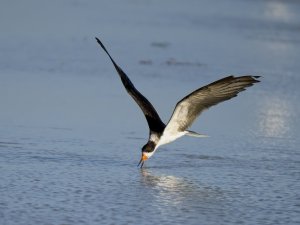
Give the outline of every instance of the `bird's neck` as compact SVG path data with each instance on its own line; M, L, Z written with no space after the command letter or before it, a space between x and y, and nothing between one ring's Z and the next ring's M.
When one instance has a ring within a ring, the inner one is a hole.
M153 142L155 146L157 145L162 135L161 133L151 132L149 138L149 142Z

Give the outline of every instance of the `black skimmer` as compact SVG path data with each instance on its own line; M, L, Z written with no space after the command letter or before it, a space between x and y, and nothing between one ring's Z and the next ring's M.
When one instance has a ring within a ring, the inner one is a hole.
M196 137L206 137L206 136L193 131L187 130L201 113L212 106L235 97L240 92L260 81L256 79L261 76L252 76L250 75L237 77L229 76L214 82L198 89L186 96L177 103L172 115L167 125L163 123L154 107L135 87L123 70L117 65L100 40L96 36L96 40L109 57L119 75L124 86L129 94L137 103L143 112L148 123L149 129L150 129L148 142L142 147L142 156L138 165L142 168L145 161L153 155L159 146L169 143L185 135L188 135Z

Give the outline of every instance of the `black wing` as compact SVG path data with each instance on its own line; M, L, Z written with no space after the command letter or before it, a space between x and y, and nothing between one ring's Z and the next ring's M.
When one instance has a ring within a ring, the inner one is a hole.
M165 129L165 124L163 123L155 109L151 103L138 91L125 73L115 62L108 52L105 47L100 40L96 37L96 39L99 44L107 54L112 62L120 77L123 84L127 91L136 102L139 106L143 112L147 120L150 131L157 132L161 132Z
M165 133L172 133L176 132L185 131L195 120L202 112L210 107L219 103L230 99L236 96L239 92L244 91L247 87L251 86L256 83L261 81L255 79L260 77L258 76L242 76L240 77L228 76L198 89L188 95L178 102L164 132Z

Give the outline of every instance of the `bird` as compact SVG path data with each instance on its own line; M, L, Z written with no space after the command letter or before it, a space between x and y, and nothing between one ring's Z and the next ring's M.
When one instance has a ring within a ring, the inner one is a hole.
M183 98L177 103L171 116L167 124L162 121L156 110L146 97L145 97L139 92L126 74L114 60L101 41L96 36L95 38L97 42L106 53L110 59L120 78L127 92L135 101L142 111L145 117L149 127L149 137L147 143L141 148L142 154L138 166L143 167L145 161L149 159L156 151L158 147L172 142L181 137L186 135L196 137L207 137L207 135L197 133L188 129L202 112L219 103L230 99L237 96L239 92L243 91L247 88L260 81L260 76L244 75L246 76L235 76L231 75L218 80L195 90Z

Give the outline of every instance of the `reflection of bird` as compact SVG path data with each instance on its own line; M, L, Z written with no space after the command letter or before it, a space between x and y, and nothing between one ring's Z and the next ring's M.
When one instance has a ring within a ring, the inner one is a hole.
M202 87L192 92L177 103L172 115L167 125L163 123L155 109L149 101L138 91L125 73L116 63L110 55L100 40L96 38L97 41L103 49L108 55L119 75L123 84L127 91L140 107L146 118L150 130L149 139L142 149L142 156L139 165L143 166L145 160L151 157L159 146L169 143L185 135L188 135L198 137L204 137L206 136L195 132L187 130L201 113L208 108L221 102L233 98L247 87L251 86L258 81L259 76L243 76L239 77L229 76Z

